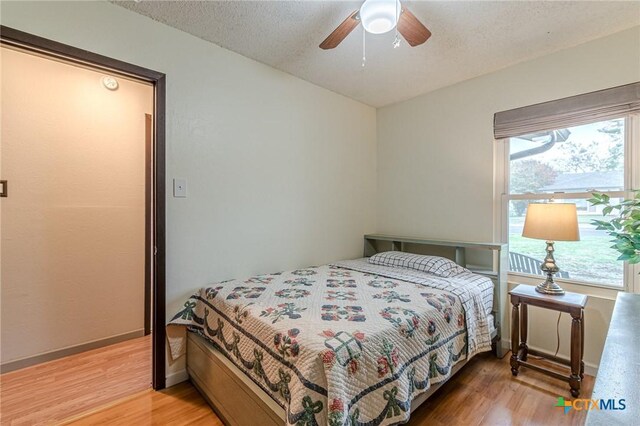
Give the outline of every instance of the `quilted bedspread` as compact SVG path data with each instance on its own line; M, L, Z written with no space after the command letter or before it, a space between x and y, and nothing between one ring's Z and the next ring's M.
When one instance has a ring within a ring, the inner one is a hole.
M486 314L480 293L483 286L492 285L488 278L468 273L445 279L413 270L371 265L365 260L356 260L223 282L201 290L186 301L183 308L169 324L186 326L207 339L286 410L287 425L383 425L400 423L409 419L411 400L434 384L446 380L455 364L491 347ZM172 346L174 358L180 355L180 348Z

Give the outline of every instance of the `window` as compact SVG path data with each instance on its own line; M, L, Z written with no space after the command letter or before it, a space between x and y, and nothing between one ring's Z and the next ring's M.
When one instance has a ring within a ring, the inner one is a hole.
M617 260L618 252L611 248L611 237L591 224L592 219L602 219L602 208L592 206L587 201L594 191L607 193L613 200L631 196L627 191L638 182L633 170L638 168L637 149L631 146L631 118L619 117L570 127L532 133L506 139L504 173L505 178L502 202L502 221L503 239L509 243L510 257L510 272L519 274L541 275L539 266L545 254L545 243L539 240L529 239L521 236L526 210L529 203L550 200L575 203L577 207L581 240L577 242L557 242L554 255L561 271L556 278L582 283L625 288L625 276L632 276L623 262ZM632 144L639 145L636 139Z

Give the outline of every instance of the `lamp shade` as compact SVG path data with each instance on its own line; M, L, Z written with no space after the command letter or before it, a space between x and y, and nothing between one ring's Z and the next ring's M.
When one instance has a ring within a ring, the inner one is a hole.
M527 209L524 227L522 237L552 241L577 241L580 239L578 226L576 205L572 203L530 203Z

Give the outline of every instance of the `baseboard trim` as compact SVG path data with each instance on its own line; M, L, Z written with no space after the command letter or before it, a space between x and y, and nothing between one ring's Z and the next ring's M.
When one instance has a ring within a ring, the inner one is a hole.
M598 371L598 365L585 361L585 374L590 375L595 377ZM528 345L530 348L542 353L549 353L548 351L542 348L536 346L530 345ZM511 340L506 340L504 343L509 345L509 349L508 350L510 351ZM566 358L566 356L562 353L558 355Z
M166 387L170 387L186 381L189 380L189 376L187 371L186 368L184 369L170 374L166 376Z
M140 329L134 331L114 336L64 348L24 358L0 364L0 374L6 373L64 357L118 343L127 340L144 336L144 329Z

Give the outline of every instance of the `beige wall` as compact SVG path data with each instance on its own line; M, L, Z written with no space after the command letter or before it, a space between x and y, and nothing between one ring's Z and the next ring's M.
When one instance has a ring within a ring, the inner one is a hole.
M167 315L171 316L195 289L214 281L358 256L362 253L362 235L375 230L376 158L376 110L119 7L105 2L1 2L0 22L4 25L166 73L167 77L167 184L170 189L172 177L188 179L188 198L173 198L167 190Z
M494 166L493 113L500 111L628 83L640 80L640 26L632 29L432 92L405 102L379 109L377 115L378 139L378 232L478 241L492 240L494 235ZM586 313L586 360L592 367L598 364L613 305L614 292L572 287L570 289L592 294ZM556 351L555 315L533 312L530 336L533 345L548 351ZM568 322L565 317L561 325L565 344L568 336L565 332ZM563 344L560 354L568 355L568 346Z
M118 78L121 87L116 91L108 91L100 81L105 74L2 47L1 99L2 107L1 124L2 178L9 180L9 197L1 200L2 217L1 228L2 260L1 291L1 362L5 363L97 340L142 330L144 309L145 165L145 113L153 113L153 88L149 85Z

